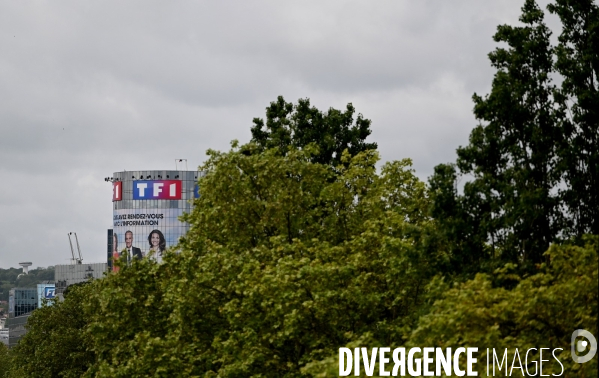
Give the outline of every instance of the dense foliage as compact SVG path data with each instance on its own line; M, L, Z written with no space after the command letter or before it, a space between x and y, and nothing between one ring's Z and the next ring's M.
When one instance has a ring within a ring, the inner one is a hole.
M478 274L473 280L452 286L448 283L436 282L431 285L437 290L444 289L443 299L437 302L430 313L421 318L418 327L411 336L409 344L415 346L423 345L441 347L477 346L480 350L478 372L485 372L484 362L487 358L485 348L508 349L510 357L514 355L516 347L522 352L535 347L563 348L558 354L566 377L596 377L598 370L597 357L584 364L574 363L570 356L571 333L577 329L584 329L598 336L599 277L598 273L599 253L599 237L586 238L584 247L569 245L560 246L554 245L544 254L546 262L542 264L536 274L526 277L515 274L513 266L509 264L490 275ZM561 375L562 367L553 361L544 364L543 374ZM507 289L496 283L506 280L516 282L514 289ZM515 370L512 376L520 376L520 370ZM497 372L494 376L505 376L505 369L501 374ZM534 367L531 362L530 372L534 372ZM508 359L511 367L513 358ZM537 354L537 367L539 358Z
M543 261L543 253L551 243L589 233L597 234L598 205L596 188L599 171L597 144L599 140L599 9L593 1L557 1L548 8L558 15L564 24L557 47L550 46L551 32L544 23L544 12L531 0L527 0L522 9L521 26L500 25L494 38L507 46L498 48L489 55L492 65L497 69L490 94L484 97L474 95L474 113L480 124L471 132L469 145L459 148L457 163L438 165L429 182L434 196L433 214L449 247L455 270L473 272L508 262L520 264L529 268ZM473 177L463 186L463 193L459 193L457 184L463 177ZM561 86L553 85L553 77L562 74Z
M562 197L570 213L567 231L571 234L580 235L584 233L599 234L599 192L593 189L599 185L599 151L597 147L599 141L599 8L594 0L558 0L548 6L549 11L558 15L563 25L562 32L559 36L559 43L555 50L556 58L555 70L559 73L563 81L555 96L555 101L561 111L558 123L563 133L558 141L559 171L566 185L562 192Z
M266 376L272 377L301 376L300 369L310 361L320 359L367 331L382 340L398 340L415 321L421 293L432 272L430 263L438 258L427 246L430 221L425 214L428 204L425 187L413 174L407 160L385 164L379 176L374 167L377 157L375 152L346 155L347 167L339 165L334 182L327 166L311 162L309 151L290 150L283 158L274 150L248 155L235 148L227 154L214 152L202 168L208 173L201 181L202 195L186 218L192 229L180 245L180 254L170 254L161 266L145 260L96 284L101 294L87 308L91 317L90 329L99 357L96 376L140 376L153 372L175 375L183 371L190 375L203 375L211 371L221 377Z
M5 378L9 377L9 376L8 372L11 366L11 357L9 353L8 347L2 343L0 343L0 378Z
M347 105L345 111L330 108L327 112L323 112L310 105L309 99L299 99L297 105L286 102L283 97L279 96L276 101L271 102L270 106L266 108L266 122L261 118L253 118L254 125L251 129L253 142L262 150L274 148L282 155L286 154L291 148L302 149L312 144L318 147L319 153L311 155L311 161L326 164L339 164L343 151L347 150L352 155L377 148L377 144L373 142L368 143L364 140L371 134L370 126L372 122L359 114L354 119L355 109L351 103Z
M538 348L560 348L555 352L561 363L544 358L542 375L570 377L596 377L598 370L597 357L584 364L574 363L570 356L571 333L576 329L585 329L597 336L597 319L599 300L598 289L599 237L585 237L583 247L573 245L553 246L544 254L547 262L542 264L536 274L526 277L518 275L514 266L509 264L491 274L478 273L474 279L461 283L452 283L438 276L426 287L430 297L438 297L430 311L419 319L418 326L412 331L406 343L382 343L365 334L358 344L347 344L351 347L368 345L373 346L439 347L444 348L479 347L477 370L481 376L486 376L486 361L493 358L492 349L487 356L487 348L495 348L498 355L507 354L508 358L502 369L496 368L494 376L490 367L490 376L503 377L540 376ZM338 355L333 355L326 359L312 363L306 370L315 376L328 377L338 376L339 368ZM515 284L511 289L507 289L498 283L509 281ZM522 369L514 358L517 348L521 357ZM525 352L532 348L537 348L529 353L527 366L525 362Z
M472 132L468 146L458 148L456 163L439 165L427 186L414 175L409 159L377 165L376 145L364 141L370 133L370 122L359 115L354 121L354 107L322 113L303 99L293 106L281 97L267 108L267 120L255 119L250 144L233 143L229 152L209 151L200 182L201 196L183 219L192 226L178 246L167 252L161 265L150 259L139 259L102 279L74 289L63 301L35 311L28 324L29 332L10 354L0 348L0 375L37 377L72 376L101 377L191 376L214 377L279 377L338 376L338 347L397 346L476 346L485 359L485 348L564 348L560 357L566 376L597 376L597 358L580 366L569 357L570 334L580 327L598 336L598 283L597 176L599 13L595 2L558 0L548 8L563 21L558 46L552 46L543 11L532 0L526 0L522 9L521 26L500 26L494 39L505 44L489 55L496 72L490 95L474 96L475 114L480 123ZM542 373L560 373L555 364ZM456 184L465 176L470 178L462 188Z
M91 286L86 283L69 287L69 291L62 303L55 299L49 304L34 311L28 320L27 325L30 331L22 337L19 343L11 352L13 356L12 363L8 376L13 377L34 378L57 377L79 377L86 372L95 359L95 355L89 348L89 343L84 331L85 327L89 322L82 310L82 305L90 296L93 292Z

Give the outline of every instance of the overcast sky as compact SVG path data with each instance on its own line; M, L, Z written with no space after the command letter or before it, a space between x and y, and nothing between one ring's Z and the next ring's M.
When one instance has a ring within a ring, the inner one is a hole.
M467 143L469 132L477 124L472 114L472 93L487 94L494 74L486 56L496 46L491 37L499 23L516 24L523 0L482 1L478 0L346 1L142 1L0 1L0 167L3 181L0 191L0 267L16 267L20 261L32 261L34 267L68 263L70 255L67 233L74 230L79 236L84 262L106 261L106 229L112 226L112 186L103 179L121 170L175 169L175 158L186 158L192 170L204 161L207 148L227 150L231 140L249 141L252 117L264 117L264 108L280 94L290 101L308 97L319 109L342 108L350 101L372 124L371 140L377 142L384 161L411 157L420 178L427 179L436 164L455 160L455 148Z

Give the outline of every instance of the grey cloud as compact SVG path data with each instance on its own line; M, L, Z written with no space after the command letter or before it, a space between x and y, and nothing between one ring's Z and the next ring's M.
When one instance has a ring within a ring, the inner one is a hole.
M15 266L21 258L42 266L68 261L69 254L66 232L77 231L87 261L103 261L105 252L105 233L111 222L111 188L102 179L120 170L174 169L174 158L188 158L192 170L204 160L206 149L228 149L231 139L248 140L252 117L264 116L264 108L280 94L290 101L308 97L317 108L344 107L349 101L373 123L372 140L378 142L383 160L412 157L419 176L426 179L435 164L453 160L456 146L467 143L468 133L476 123L472 115L471 93L487 93L493 74L486 56L495 46L491 38L499 22L516 24L522 1L486 2L467 0L446 2L427 0L421 1L188 2L176 4L157 1L119 2L4 2L0 18L0 171L6 183L0 193L0 226L3 242L0 266Z

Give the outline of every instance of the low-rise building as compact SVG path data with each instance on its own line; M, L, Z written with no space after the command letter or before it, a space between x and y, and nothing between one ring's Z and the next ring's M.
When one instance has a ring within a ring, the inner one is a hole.
M9 316L5 323L5 327L8 328L8 346L12 347L16 345L20 339L26 332L25 325L29 316L38 306L38 301L37 288L12 288L9 293Z
M88 264L79 264L57 265L55 267L55 295L62 295L68 286L79 283L86 282L91 279L97 279L103 277L108 268L107 263L92 263Z
M9 316L4 327L8 329L7 335L8 347L14 347L26 332L25 326L29 317L34 310L43 305L43 299L51 299L55 296L62 295L68 286L79 283L86 282L91 279L102 278L107 269L107 263L93 263L91 264L80 264L56 265L55 270L55 283L47 282L38 284L36 288L14 288L10 290L9 299Z

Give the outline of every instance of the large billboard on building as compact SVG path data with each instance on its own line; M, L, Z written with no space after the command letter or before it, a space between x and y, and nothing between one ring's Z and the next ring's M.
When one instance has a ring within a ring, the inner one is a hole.
M159 253L176 244L181 236L183 236L187 230L187 226L177 219L183 214L183 209L122 209L113 211L113 251L120 252L127 249L130 255L141 257L146 256L152 251Z
M112 269L112 260L121 256L125 250L128 256L140 258L151 256L157 257L160 261L163 252L176 244L189 228L187 224L180 221L179 217L185 212L191 212L191 200L198 197L197 183L200 172L194 171L128 171L115 173L111 180L113 184L113 211L112 228L108 230L108 259L109 269Z

